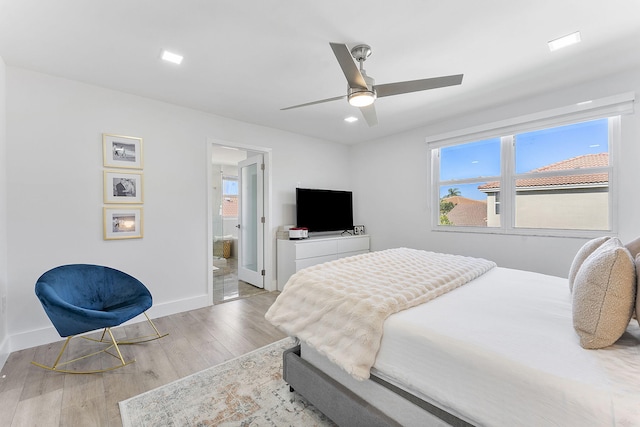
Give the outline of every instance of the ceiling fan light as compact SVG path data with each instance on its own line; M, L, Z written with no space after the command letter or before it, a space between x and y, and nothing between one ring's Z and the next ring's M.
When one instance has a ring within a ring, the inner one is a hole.
M363 91L359 92L354 92L348 95L348 100L349 104L356 107L365 107L370 105L374 103L375 97L375 93L368 91Z

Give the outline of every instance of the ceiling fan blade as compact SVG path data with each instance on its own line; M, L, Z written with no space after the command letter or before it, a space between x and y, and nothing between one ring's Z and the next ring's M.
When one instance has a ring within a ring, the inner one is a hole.
M432 89L462 84L463 74L454 75L432 78L394 83L377 85L374 86L378 98L383 97L407 93Z
M343 72L350 88L358 88L367 89L367 85L363 77L355 63L351 54L348 48L345 44L333 43L329 43Z
M360 110L365 120L369 126L369 127L376 126L378 123L376 111L373 103L371 105L364 107L360 107Z
M281 109L281 111L293 109L322 103L338 100L346 98L346 95L342 95L344 96L340 96L321 100L311 102L297 105L284 108Z

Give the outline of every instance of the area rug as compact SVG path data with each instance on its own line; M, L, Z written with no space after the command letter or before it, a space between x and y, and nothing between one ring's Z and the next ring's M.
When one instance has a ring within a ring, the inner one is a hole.
M333 426L333 423L297 393L289 391L289 387L282 378L282 352L295 344L291 338L287 338L234 359L126 400L119 403L123 427L164 426L313 426Z

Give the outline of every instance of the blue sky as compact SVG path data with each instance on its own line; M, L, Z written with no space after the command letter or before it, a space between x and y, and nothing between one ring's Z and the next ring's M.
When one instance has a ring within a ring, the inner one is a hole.
M223 194L228 195L238 195L238 181L234 179L232 180L227 179L223 179Z
M516 173L523 173L567 159L581 155L608 152L608 119L603 119L519 134L516 135ZM459 179L500 176L500 138L495 138L462 145L442 148L440 160L440 181ZM442 186L440 190L440 196L447 194L449 188L454 187L460 190L462 196L475 199L482 200L486 198L485 194L476 189L481 183Z

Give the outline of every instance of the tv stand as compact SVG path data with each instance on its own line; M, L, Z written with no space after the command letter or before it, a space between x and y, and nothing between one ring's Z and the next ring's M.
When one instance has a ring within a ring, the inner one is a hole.
M277 289L281 291L290 277L299 270L314 265L346 257L369 252L370 246L370 239L368 235L336 235L332 236L322 236L299 240L277 240Z

